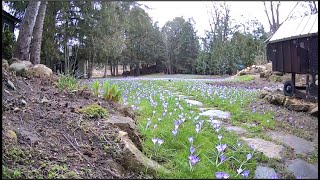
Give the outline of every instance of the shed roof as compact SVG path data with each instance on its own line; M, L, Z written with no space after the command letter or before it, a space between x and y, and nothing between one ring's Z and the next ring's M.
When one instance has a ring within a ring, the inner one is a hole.
M269 41L269 43L273 43L297 38L310 36L318 33L318 14L319 13L311 15L302 17L301 18L291 19L284 22L275 33Z

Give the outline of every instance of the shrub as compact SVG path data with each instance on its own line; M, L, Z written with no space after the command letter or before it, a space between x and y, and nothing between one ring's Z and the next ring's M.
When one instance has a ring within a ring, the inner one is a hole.
M14 38L14 34L10 32L10 31L6 29L2 34L2 58L7 59L7 60L11 59L13 54Z
M60 75L60 76L58 80L58 89L61 90L67 89L68 90L74 90L78 88L79 87L79 83L78 83L77 79L72 76L68 75Z
M115 84L113 84L110 88L110 85L108 81L104 81L103 86L103 97L106 101L107 100L118 102L122 101L122 91L117 88L119 87Z
M100 84L98 80L96 80L92 85L93 92L95 96L99 96L100 86Z
M79 110L80 113L84 113L85 114L89 117L92 118L104 118L108 116L108 111L104 108L97 104L91 104L93 105L89 105Z

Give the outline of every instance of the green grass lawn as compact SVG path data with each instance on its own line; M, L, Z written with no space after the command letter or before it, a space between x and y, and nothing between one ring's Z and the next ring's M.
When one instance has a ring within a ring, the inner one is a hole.
M226 172L231 178L243 178L249 170L249 178L253 178L253 174L257 163L266 158L260 153L254 152L252 148L248 147L239 141L239 137L235 134L231 132L225 131L224 127L210 122L210 120L220 120L218 119L210 119L209 117L199 116L199 111L195 106L191 106L181 99L180 99L164 89L172 89L172 93L178 91L183 93L183 95L190 95L203 103L208 107L214 107L231 112L232 115L231 120L233 124L240 125L246 122L259 122L259 126L253 127L252 132L257 132L261 131L261 127L273 128L274 124L271 113L261 114L244 108L250 101L255 100L257 92L239 89L226 88L210 86L204 83L180 81L114 81L110 83L117 83L123 91L123 103L133 107L139 114L137 121L139 130L143 137L144 153L149 157L157 161L171 172L170 174L158 173L159 178L216 178L216 175L224 175L220 172ZM192 154L190 150L191 147L195 148ZM193 138L193 142L188 141L191 136ZM240 174L236 171L243 170Z

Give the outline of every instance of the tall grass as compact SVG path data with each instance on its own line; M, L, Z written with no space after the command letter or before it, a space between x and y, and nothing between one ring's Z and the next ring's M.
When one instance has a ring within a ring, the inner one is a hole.
M68 75L60 75L58 81L58 88L60 91L63 90L74 90L78 88L79 88L79 84L77 79L72 76Z

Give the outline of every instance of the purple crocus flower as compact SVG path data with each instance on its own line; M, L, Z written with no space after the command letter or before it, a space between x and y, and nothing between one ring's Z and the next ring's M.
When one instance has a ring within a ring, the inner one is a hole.
M220 133L218 136L219 141L220 140L222 139L222 135Z
M189 140L190 144L193 144L193 137L188 137L188 142Z
M221 155L220 158L220 163L224 162L226 160L226 156L225 155Z
M200 130L200 127L199 126L196 126L196 129L195 130L196 132L198 134ZM198 125L198 124L197 124Z
M146 125L146 129L151 125L151 121L148 121Z
M219 152L223 152L227 147L227 145L225 144L221 145L221 144L217 146L216 147L218 151Z
M250 171L248 170L246 170L241 173L241 174L244 178L248 178Z
M239 174L243 172L243 169L239 168L238 170L237 168L237 173Z
M216 172L215 175L217 179L228 179L230 175L225 172Z
M172 130L173 135L176 136L176 134L179 132L177 131L179 130L176 129Z
M241 146L241 142L239 142L237 144L239 148Z
M159 138L152 138L152 141L155 145L157 143L158 139Z
M277 175L278 174L273 174L275 175L272 175L271 179L279 179Z
M192 166L193 166L199 162L200 161L199 157L198 157L194 155L191 155L187 158L189 158L189 161Z
M252 158L252 154L248 153L250 154L247 154L247 160L250 160Z
M190 148L190 152L191 156L195 151L195 149L192 145Z
M164 140L158 138L158 142L159 146L164 143Z

